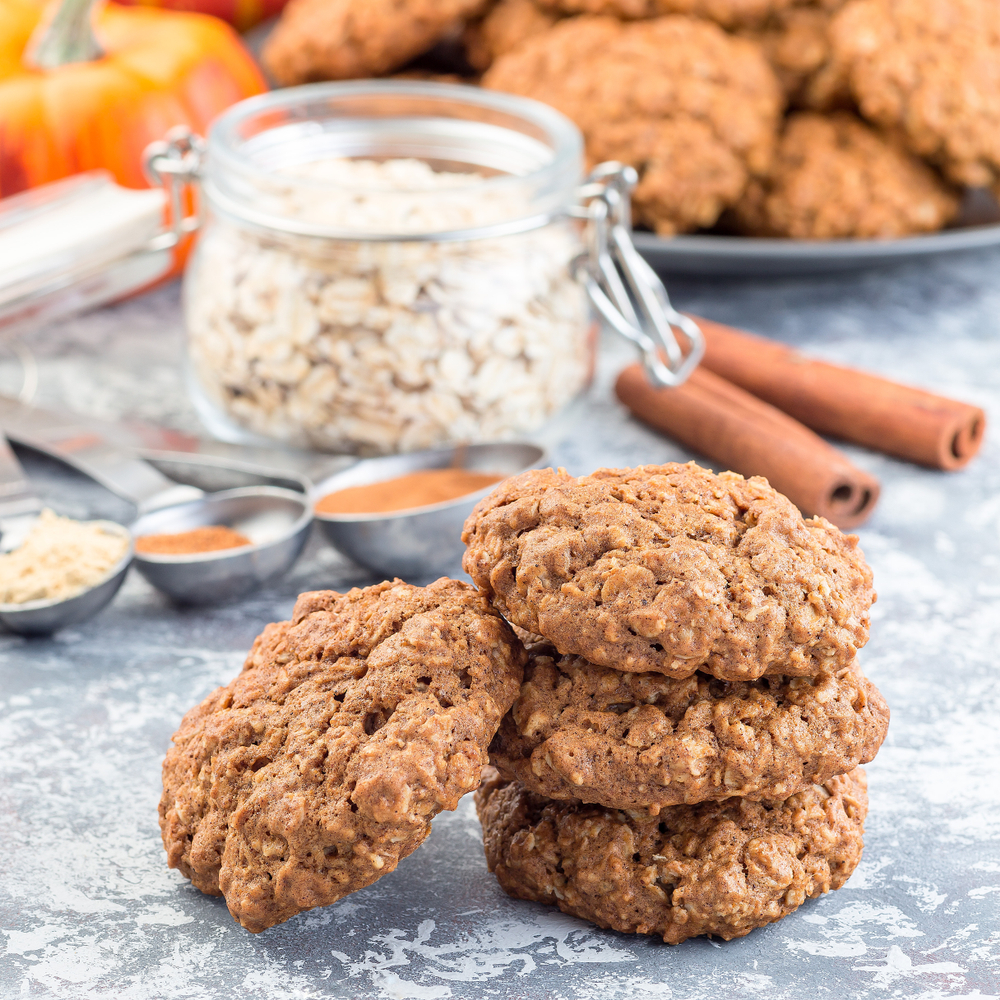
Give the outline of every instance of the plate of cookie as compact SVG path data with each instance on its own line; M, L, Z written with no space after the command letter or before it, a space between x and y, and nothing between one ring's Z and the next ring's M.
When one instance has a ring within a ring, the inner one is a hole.
M842 239L832 240L753 237L721 233L700 233L661 237L652 232L636 230L632 240L643 255L658 272L700 276L748 276L814 274L851 270L900 262L930 255L1000 246L1000 211L987 191L968 191L957 219L940 232L888 239Z
M851 269L938 253L1000 245L1000 209L990 192L1000 191L1000 6L993 0L450 0L435 7L433 18L418 0L373 3L361 26L349 0L293 0L263 48L263 62L279 85L362 76L449 73L449 78L544 101L570 117L583 132L590 163L615 159L635 166L640 178L632 197L637 245L656 268L696 274L788 274Z

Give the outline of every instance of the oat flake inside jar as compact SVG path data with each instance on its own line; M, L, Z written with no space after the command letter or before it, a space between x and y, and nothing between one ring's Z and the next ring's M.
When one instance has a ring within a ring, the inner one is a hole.
M579 264L587 235L581 214L582 140L575 126L554 110L532 101L465 87L399 81L368 81L293 88L239 103L216 122L197 172L201 182L203 216L199 240L184 281L192 392L202 418L215 435L237 441L281 440L295 446L367 454L407 451L454 443L502 440L530 434L586 387L593 369L596 329L590 303L596 278L581 280Z

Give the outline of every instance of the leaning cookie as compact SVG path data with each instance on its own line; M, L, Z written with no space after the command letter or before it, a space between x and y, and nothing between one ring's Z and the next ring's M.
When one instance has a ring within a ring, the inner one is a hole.
M732 472L716 475L693 464L672 464L618 470L606 469L576 479L562 471L536 470L510 478L477 505L464 527L464 569L510 622L549 641L560 653L579 655L594 663L630 672L655 671L676 678L704 671L724 680L752 680L765 675L804 676L848 667L868 637L873 577L853 536L846 536L822 518L804 520L796 507L759 477L747 480Z
M444 578L423 589L396 581L343 594L329 591L301 594L290 621L268 626L254 644L241 674L186 715L164 762L160 825L168 860L205 893L224 896L231 913L248 930L259 932L304 910L327 905L387 874L428 836L432 817L478 786L492 736L517 694L525 652L506 624L469 585Z
M504 778L517 780L532 792L552 799L577 800L623 810L647 810L654 816L664 807L740 796L755 799L783 799L814 783L819 784L874 758L885 737L890 715L882 695L855 665L807 678L767 678L751 682L725 682L700 673L678 680L655 673L627 673L595 665L577 656L560 657L551 647L530 648L521 693L490 746L490 760Z
M826 115L799 112L788 119L769 175L752 181L732 212L737 228L748 235L814 239L867 238L886 239L939 230L957 213L959 202L956 194L934 170L890 139L857 119L853 114L843 112Z
M543 100L572 119L584 134L589 162L616 160L635 166L640 178L631 198L636 220L664 235L714 224L723 210L736 201L751 176L767 172L783 101L775 75L756 42L730 36L714 24L694 18L675 16L623 23L611 17L583 16L566 19L498 58L482 79L485 87Z
M488 866L509 896L556 905L564 912L619 931L659 935L672 944L703 933L730 940L788 915L806 900L843 886L860 861L867 799L864 771L857 770L803 790L783 801L755 802L744 799L669 808L656 817L633 817L625 812L577 803L553 802L491 774L476 795Z
M291 0L263 49L263 63L280 85L288 85L327 79L337 80L381 75L394 71L425 51L464 19L476 15L485 5L485 0L363 0Z

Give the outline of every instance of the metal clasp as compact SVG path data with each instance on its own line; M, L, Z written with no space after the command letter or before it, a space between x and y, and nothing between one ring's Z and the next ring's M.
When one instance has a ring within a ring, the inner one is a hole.
M662 388L681 385L701 360L705 349L704 336L697 324L674 309L662 281L636 250L631 238L630 197L639 177L633 168L616 162L607 162L597 166L579 191L581 206L573 214L587 221L587 250L574 261L575 274L584 284L591 301L603 319L615 330L640 348L643 365L651 381ZM687 343L686 353L678 339L677 330Z
M200 200L195 189L199 180L206 147L205 140L185 126L179 126L170 130L164 139L148 145L143 154L143 170L151 185L161 187L167 192L170 208L170 227L150 242L148 249L155 250L172 248L185 236L195 232L201 225ZM194 210L188 212L185 202L185 194L189 189L193 191Z

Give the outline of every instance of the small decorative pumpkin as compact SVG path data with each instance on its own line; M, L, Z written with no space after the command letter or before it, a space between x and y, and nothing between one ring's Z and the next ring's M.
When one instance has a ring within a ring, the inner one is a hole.
M34 0L0 0L0 197L89 169L106 168L124 187L148 187L142 168L142 150L174 126L185 125L202 135L221 110L242 99L267 89L259 69L231 27L207 15L107 4L94 10L94 0L61 0L50 21L43 21L44 6Z
M240 31L245 31L257 24L280 13L288 0L119 0L127 5L135 4L173 10L195 12L213 15L233 25Z

